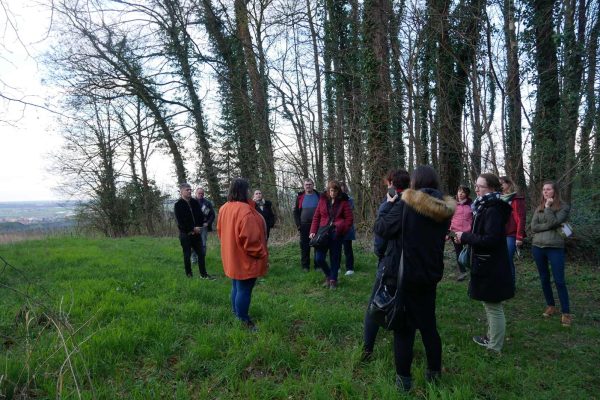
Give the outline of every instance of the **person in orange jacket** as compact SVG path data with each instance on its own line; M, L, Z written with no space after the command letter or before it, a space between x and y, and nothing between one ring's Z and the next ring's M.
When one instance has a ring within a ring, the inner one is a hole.
M266 228L265 219L256 211L254 202L249 198L249 183L244 179L238 178L233 180L230 187L227 202L219 209L217 227L218 235L221 242L221 256L225 275L232 279L231 303L233 312L246 328L252 331L256 331L256 326L248 315L252 292L258 277L263 276L267 273L268 265L268 254Z

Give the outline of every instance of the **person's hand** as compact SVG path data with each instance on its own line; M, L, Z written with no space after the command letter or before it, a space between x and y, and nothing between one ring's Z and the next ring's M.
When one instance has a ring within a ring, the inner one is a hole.
M523 245L523 241L521 240L516 240L516 246L518 247L522 247Z
M203 225L203 227L207 227L208 225L208 224L206 221Z
M553 203L553 198L548 198L547 200L546 198L545 207L547 208L551 207Z
M201 231L201 227L194 227L194 234L199 234Z
M387 198L387 202L392 203L394 203L398 198L398 194L395 194L392 198L389 193L386 194Z
M309 239L312 239L315 235L315 233L310 233L309 235Z
M461 242L461 239L463 232L456 232L456 237L455 235L454 242L458 244L462 243Z

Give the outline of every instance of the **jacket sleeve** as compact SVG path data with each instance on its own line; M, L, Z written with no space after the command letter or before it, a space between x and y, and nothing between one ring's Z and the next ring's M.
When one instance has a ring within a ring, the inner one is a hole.
M521 241L525 238L526 234L525 232L526 228L526 219L525 200L520 198L513 201L513 207L515 211L516 223L516 240Z
M214 208L211 202L207 201L206 203L208 208L209 208L209 212L205 220L205 224L206 222L209 227L211 227L214 222L215 218L215 213Z
M269 229L274 227L275 223L275 215L272 208L272 204L269 200L265 202L266 220L267 226Z
M238 234L239 245L248 256L255 258L263 258L267 256L266 247L264 244L266 237L263 232L259 227L260 226L257 222L257 216L251 212L249 212L241 218ZM261 224L264 224L262 217L259 216Z
M483 224L483 228L481 233L466 232L462 234L461 241L463 243L483 248L492 248L497 246L499 242L505 241L505 222L499 209L495 207L491 207L484 211L484 214L478 218L484 218Z
M531 225L533 233L536 233L555 229L568 219L570 209L569 206L564 205L557 211L555 211L550 208L546 207L543 212L545 222L540 222L538 217L537 219L535 214ZM536 210L536 214L538 213Z
M381 209L375 223L374 232L382 238L385 239L390 239L397 236L400 232L402 228L402 217L405 204L403 200L396 200L396 202L392 203L387 202Z
M341 205L342 209L341 210L341 215L342 219L336 225L336 230L340 235L344 235L351 229L353 222L353 214L351 206L349 201L342 201Z
M312 221L310 231L310 233L315 233L317 232L320 225L320 221L322 214L321 210L322 208L322 202L325 200L319 199L319 201L315 210ZM325 209L327 208L325 205Z
M295 206L293 212L294 221L297 228L300 228L301 222L300 216L301 212L299 204L299 197L301 196L297 196L295 203Z

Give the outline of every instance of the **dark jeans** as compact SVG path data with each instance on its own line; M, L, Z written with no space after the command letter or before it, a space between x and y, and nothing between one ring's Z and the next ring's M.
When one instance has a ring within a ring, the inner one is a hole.
M537 267L546 304L550 306L555 306L555 302L551 285L548 263L550 263L552 270L552 274L559 298L562 313L570 313L569 297L565 279L565 255L564 248L544 248L533 246L532 249L533 256Z
M512 236L507 236L506 239L507 247L508 249L509 265L511 269L513 286L517 287L516 286L516 271L514 261L514 257L516 250L516 237Z
M461 244L455 243L453 242L454 247L456 256L456 259L459 271L462 273L466 272L466 268L458 263L458 258L463 248L464 247L462 243Z
M407 317L408 323L401 329L394 331L394 349L396 372L398 375L407 377L411 376L411 366L413 358L413 351L416 329L419 329L424 346L427 360L427 368L431 371L441 371L441 360L442 348L441 339L437 330L435 313L436 291L436 286L422 287L415 290L405 291L403 295L406 307Z
M327 278L337 281L338 277L338 273L340 266L342 247L343 240L341 239L333 238L328 248L320 249L316 249L315 254L315 266L322 269ZM327 265L326 258L327 252L331 253L330 254L330 260L331 268Z
M191 235L180 233L179 238L180 242L183 252L184 264L186 275L192 276L191 262L191 258L192 248L198 256L199 271L202 277L207 275L205 264L205 253L203 249L202 239L200 235Z
M343 243L343 249L345 260L345 264L346 270L354 270L354 257L352 244L352 240L344 240Z
M248 314L251 300L252 291L256 281L256 278L252 278L245 280L240 280L232 279L232 287L230 299L231 299L232 310L239 319L245 322L251 321Z
M300 235L301 262L302 268L306 269L310 269L310 241L309 237L311 224L301 224L299 229ZM316 262L313 262L315 266L316 269Z
M364 323L364 342L363 347L366 352L373 352L376 337L378 333L379 327L373 320L368 312L368 308L365 314ZM380 261L378 264L377 271L375 281L369 301L368 305L370 305L373 298L377 289L378 289L380 280L383 273L383 265Z

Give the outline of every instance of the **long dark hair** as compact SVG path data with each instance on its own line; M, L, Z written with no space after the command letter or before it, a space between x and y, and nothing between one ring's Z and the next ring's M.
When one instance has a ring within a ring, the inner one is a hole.
M537 209L538 212L543 212L545 208L545 200L543 194L543 186L547 185L551 185L554 191L553 202L551 209L556 211L560 209L561 205L561 199L559 186L556 182L551 180L547 180L542 183L542 194L541 198L540 203Z
M242 178L235 178L231 183L228 194L227 200L231 202L235 201L244 202L248 202L248 196L249 184L247 180Z
M439 178L437 173L431 166L427 165L422 165L416 167L413 171L411 177L411 188L417 190L423 188L439 189Z

